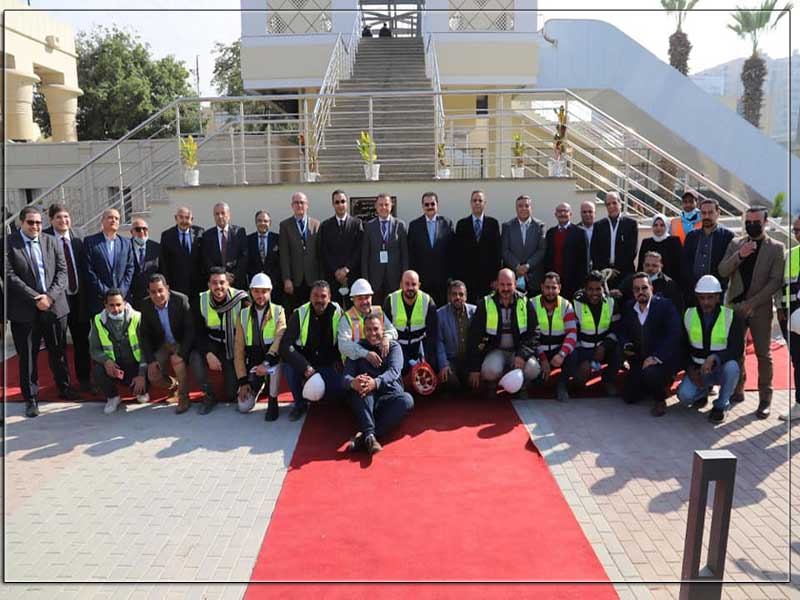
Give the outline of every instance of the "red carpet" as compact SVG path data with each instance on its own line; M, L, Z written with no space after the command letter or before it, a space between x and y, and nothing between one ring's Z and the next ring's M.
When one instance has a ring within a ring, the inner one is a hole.
M606 574L549 471L508 400L489 401L438 399L421 401L382 452L373 458L345 453L342 447L354 430L354 421L345 407L315 405L307 417L251 578L255 581L506 581L608 581ZM274 584L249 586L246 598L405 598L413 593L416 598L540 597L545 598L617 598L613 586L572 584L541 586L505 585L370 585Z
M773 390L786 390L790 389L791 363L787 346L774 340L771 345L773 364ZM758 369L754 346L749 343L746 348L745 362L746 376L745 391L758 391Z

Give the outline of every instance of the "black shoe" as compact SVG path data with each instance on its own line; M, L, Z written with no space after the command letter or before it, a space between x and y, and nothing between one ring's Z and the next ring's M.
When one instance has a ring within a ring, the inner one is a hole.
M709 421L713 423L720 423L724 421L725 417L725 413L722 409L712 408L709 414Z
M691 408L696 409L700 409L704 407L708 404L708 396L704 396L697 400L691 404Z
M85 380L80 382L79 387L80 391L84 393L92 394L94 393L94 389L90 381L89 380Z
M268 401L268 406L265 412L265 421L271 422L277 420L279 415L279 409L278 402L277 398L270 397Z
M739 393L741 394L733 394L731 397L729 401L731 405L735 405L740 403L744 401L745 397L743 393Z
M357 434L350 439L346 448L347 452L354 452L366 450L365 439L362 432L358 432Z
M203 400L197 412L201 415L205 415L211 412L215 407L217 403L215 399L207 395Z
M70 387L65 387L67 388L62 389L59 394L59 398L70 401L77 401L83 399L81 395L74 389Z
M656 401L654 405L651 410L651 415L655 417L663 417L666 413L666 402L662 400L663 401Z
M37 398L34 397L26 401L26 406L25 415L29 418L33 418L39 415L39 411Z
M759 404L756 413L757 418L764 419L768 418L771 412L771 400L764 400L759 402Z
M308 405L298 406L295 404L291 410L288 417L290 421L297 421L306 413L308 409Z
M369 455L373 455L379 452L383 449L382 445L379 443L373 434L371 434L365 437L364 444L366 450Z

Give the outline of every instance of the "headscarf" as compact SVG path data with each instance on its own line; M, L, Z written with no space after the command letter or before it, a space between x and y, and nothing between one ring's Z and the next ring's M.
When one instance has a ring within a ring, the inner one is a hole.
M659 213L654 216L652 220L651 227L654 226L657 220L661 220L665 226L665 233L660 236L653 234L652 239L657 242L661 242L665 240L670 234L670 222L664 214Z

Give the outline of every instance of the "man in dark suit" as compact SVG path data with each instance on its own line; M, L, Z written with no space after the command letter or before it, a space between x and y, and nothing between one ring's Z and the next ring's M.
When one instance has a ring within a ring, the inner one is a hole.
M350 301L349 294L342 294L337 291L341 288L348 288L354 281L360 277L360 266L363 232L363 226L361 220L348 214L348 198L342 190L335 190L332 194L332 202L335 214L330 218L322 222L320 226L320 258L323 278L329 283L333 300L337 302L345 309L349 306Z
M196 261L198 254L194 252L204 231L202 227L192 224L193 218L192 211L187 207L178 207L175 216L176 225L161 233L159 265L160 272L164 275L172 291L183 293L193 301L199 292L201 286L196 279L198 275Z
M85 238L84 243L87 259L87 276L90 290L88 301L90 317L103 311L106 292L112 288L120 290L125 300L129 298L135 267L131 241L118 235L120 215L116 209L110 208L105 210L102 216L102 231Z
M382 304L387 295L399 288L402 275L408 268L409 261L408 256L407 231L405 222L391 216L392 200L388 193L381 193L376 197L375 206L377 217L368 222L365 227L361 255L361 275L370 282L374 290L373 302L376 306Z
M498 220L485 215L486 202L485 193L480 190L472 191L470 202L472 214L458 221L455 230L453 245L454 274L456 278L464 282L471 302L476 303L491 291L501 264L500 226Z
M542 221L532 218L532 202L530 197L526 195L521 195L515 201L517 217L503 224L501 237L502 257L504 264L513 271L518 282L516 290L532 296L538 294L543 273L543 261L546 248L545 226Z
M207 282L211 267L223 267L232 279L231 286L240 289L247 289L247 236L244 227L231 224L230 207L225 203L216 203L213 208L213 215L216 226L205 231L201 238L197 263L199 264L199 281Z
M318 259L320 222L308 216L308 198L301 192L295 192L290 200L293 216L281 222L279 228L279 238L281 273L285 295L284 307L290 315L292 310L305 303L309 297L311 287L319 278L319 263Z
M643 270L650 278L653 294L660 296L673 302L679 315L683 315L684 303L683 294L676 282L664 273L662 267L663 261L659 253L652 251L647 251L643 258ZM611 295L617 298L622 298L623 302L627 303L634 299L632 280L635 274L631 274L621 281L620 289L611 291Z
M150 275L160 272L159 263L161 251L159 243L149 239L149 226L143 218L134 218L131 224L131 239L133 246L134 260L135 264L134 275L130 295L130 304L136 310L140 310L143 303L148 294L148 284Z
M588 271L586 235L584 230L571 223L572 210L569 204L561 203L554 209L558 225L546 230L546 249L544 259L544 271L549 272L557 272L561 278L562 286L561 296L571 301L575 293L582 288Z
M64 354L66 343L66 327L69 308L66 298L67 276L64 256L53 237L40 234L42 226L42 216L36 208L29 206L22 209L19 215L20 230L8 236L5 266L7 281L7 317L11 324L12 336L19 359L19 377L23 395L26 402L26 416L35 417L39 414L38 403L38 354L42 337L48 350L50 367L60 391L59 397L68 400L80 399L78 395L70 386L69 373Z
M67 276L66 296L69 307L69 313L67 322L73 343L73 360L81 391L91 391L90 376L90 363L88 337L90 328L87 302L88 294L88 284L86 276L86 256L83 242L71 229L71 218L67 207L61 204L53 204L47 209L51 225L43 232L54 236L65 257Z
M719 266L734 235L732 231L718 224L718 220L720 213L719 205L716 199L707 198L702 200L700 204L701 228L690 231L686 236L683 247L683 280L686 284L684 291L684 301L687 306L696 306L696 297L693 291L698 280L704 275L713 275L719 282L723 291L723 297L728 285L728 278L720 275Z
M635 272L635 260L638 248L638 229L636 221L629 217L621 215L621 205L618 195L614 192L607 192L605 200L605 204L608 216L596 222L593 228L590 251L593 269L601 271L607 268L613 268L620 272L620 278Z
M648 274L642 272L634 274L633 283L634 302L627 305L622 312L619 342L630 368L624 386L623 397L626 403L634 403L647 396L652 397L654 404L650 414L657 417L664 416L666 409L666 393L682 358L681 347L681 321L673 302L654 295Z
M425 192L422 197L423 215L409 223L408 240L409 269L417 271L426 291L431 295L438 307L447 303L447 281L451 275L453 230L451 221L438 213L438 196L433 192Z
M140 342L143 356L148 365L147 372L150 384L167 387L172 394L177 393L178 399L177 414L181 414L189 410L189 388L188 369L190 354L194 338L193 316L187 296L178 292L171 291L164 276L156 272L148 277L148 297L142 302L141 317L141 335ZM168 377L170 364L177 378Z
M248 248L247 277L249 282L258 273L263 273L269 276L271 281L278 282L282 281L280 271L279 234L270 231L271 217L267 211L259 210L255 215L256 232L249 234L247 238L248 242ZM282 305L283 292L282 286L276 286L271 295L271 301L276 304Z

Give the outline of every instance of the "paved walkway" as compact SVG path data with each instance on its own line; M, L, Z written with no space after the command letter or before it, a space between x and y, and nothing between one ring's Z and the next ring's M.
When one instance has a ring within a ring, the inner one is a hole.
M82 404L45 403L40 418L25 420L21 403L7 404L5 484L6 579L24 583L0 586L0 598L82 598L115 599L242 598L246 585L207 583L248 581L302 424L287 422L286 413L274 424L264 423L261 405L254 415L239 415L230 404L203 418L193 411L179 419L168 406L131 406L110 417L102 414L102 402ZM773 583L788 578L790 542L796 569L800 566L797 521L790 540L788 532L789 435L787 426L774 416L788 406L787 394L777 395L772 419L761 422L750 415L756 404L752 395L722 426L712 427L702 415L675 405L662 420L650 417L645 406L626 406L616 399L580 399L562 405L548 399L514 403L550 466L577 518L623 598L677 598L680 572L692 450L703 448L727 448L740 457L726 577L735 584L726 585L724 598L800 598L799 588ZM99 585L108 581L149 582L135 585ZM791 487L800 499L797 469ZM90 585L66 584L70 581L98 582ZM168 583L195 580L193 586Z

